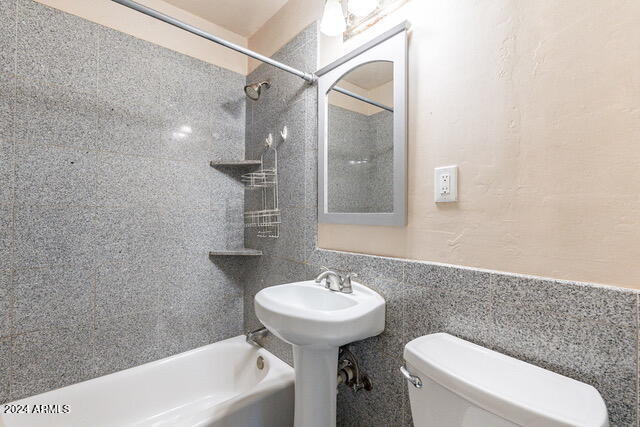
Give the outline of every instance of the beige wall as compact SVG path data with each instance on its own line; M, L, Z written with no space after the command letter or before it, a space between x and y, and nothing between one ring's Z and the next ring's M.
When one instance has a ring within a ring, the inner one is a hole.
M409 225L404 228L393 228L320 224L319 247L443 262L574 280L591 281L640 289L640 71L640 3L636 0L599 1L565 0L537 0L532 2L501 0L443 2L434 0L414 0L373 31L378 32L405 17L411 21L409 91ZM433 202L433 167L459 164L459 203L438 205ZM320 50L325 64L342 52L335 40Z
M245 75L247 74L248 61L246 56L237 53L226 48L162 22L144 15L108 0L35 0L41 3L67 12L108 27L118 30L136 37ZM167 3L161 0L138 0L138 2L175 18L181 20L234 43L245 47L249 44L246 38Z
M288 0L288 2L253 35L249 39L249 48L264 55L270 56L292 39L305 28L321 17L325 0ZM249 72L253 71L261 62L251 59L249 61ZM307 72L312 72L316 70L301 70Z

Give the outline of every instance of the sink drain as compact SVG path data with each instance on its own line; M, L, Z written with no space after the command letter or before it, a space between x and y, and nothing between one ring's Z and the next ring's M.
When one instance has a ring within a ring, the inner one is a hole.
M257 367L260 371L261 370L264 368L264 360L262 356L258 356L257 361Z

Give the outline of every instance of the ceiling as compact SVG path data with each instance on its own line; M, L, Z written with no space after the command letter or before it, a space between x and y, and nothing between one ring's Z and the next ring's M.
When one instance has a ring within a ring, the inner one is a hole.
M245 37L251 36L267 22L288 0L165 0L166 2L223 27L235 33Z
M344 76L343 79L364 89L369 90L380 86L392 80L393 78L393 63L388 61L375 61L360 66L354 69Z

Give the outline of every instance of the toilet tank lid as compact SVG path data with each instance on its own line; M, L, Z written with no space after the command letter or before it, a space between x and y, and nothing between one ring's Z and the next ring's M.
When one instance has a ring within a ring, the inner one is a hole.
M438 333L420 337L411 341L405 346L404 357L409 366L419 371L412 374L426 376L444 387L488 411L520 425L529 426L553 425L558 426L591 426L604 427L609 425L606 407L600 394L594 387L536 366L474 344L445 333Z

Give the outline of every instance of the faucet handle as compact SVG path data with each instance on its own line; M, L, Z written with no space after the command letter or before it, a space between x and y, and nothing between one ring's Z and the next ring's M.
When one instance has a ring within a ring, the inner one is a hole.
M352 287L352 279L357 277L359 276L355 273L347 273L345 277L344 277L342 281L341 292L346 293L351 293L353 292Z

